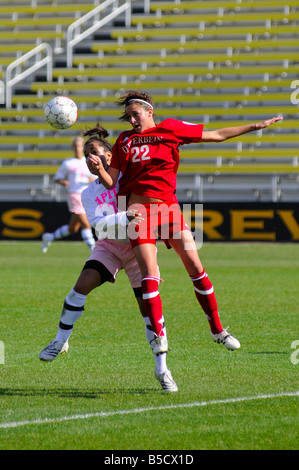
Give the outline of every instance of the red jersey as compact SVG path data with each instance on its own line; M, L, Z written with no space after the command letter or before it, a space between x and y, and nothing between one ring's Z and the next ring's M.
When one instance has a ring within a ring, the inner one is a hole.
M139 195L170 201L176 201L175 193L176 187L176 175L179 164L179 146L185 144L198 142L202 139L203 124L193 124L186 122L173 119L166 119L162 123L139 134L133 130L122 132L113 147L113 156L110 166L121 171L122 175L119 181L119 195L124 195L128 196L133 192Z

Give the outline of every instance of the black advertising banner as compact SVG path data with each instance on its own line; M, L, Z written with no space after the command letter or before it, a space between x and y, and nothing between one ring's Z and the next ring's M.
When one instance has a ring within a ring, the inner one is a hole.
M67 204L59 202L6 202L0 201L0 240L41 240L41 236L45 231L52 232L57 228L68 223L70 219L71 215L68 210ZM81 240L80 233L66 238L69 240Z
M189 217L189 226L193 229L201 225L203 228L203 241L236 241L295 242L299 242L299 204L295 202L279 203L225 202L227 203L217 203L191 204L191 209ZM187 204L181 204L184 214L186 210Z
M299 204L294 202L276 203L227 202L223 203L195 203L180 203L186 221L193 232L199 233L203 241L216 242L234 241L299 242ZM2 202L0 204L0 240L40 240L43 232L51 232L60 226L68 223L70 216L66 203L52 202ZM69 240L81 240L80 233L67 238Z

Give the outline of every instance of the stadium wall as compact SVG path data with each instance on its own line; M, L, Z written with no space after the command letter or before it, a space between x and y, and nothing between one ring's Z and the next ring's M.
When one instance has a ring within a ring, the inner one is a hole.
M299 242L299 207L297 202L273 203L252 202L208 203L203 204L194 202L180 202L186 220L194 233L202 227L201 223L203 220L203 241L216 242L261 242ZM40 240L43 232L51 232L60 226L68 223L70 216L65 202L2 202L0 212L0 240ZM69 240L81 240L80 233L67 238Z

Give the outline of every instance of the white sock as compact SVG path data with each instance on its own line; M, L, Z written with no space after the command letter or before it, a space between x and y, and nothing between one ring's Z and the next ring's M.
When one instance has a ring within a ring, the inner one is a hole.
M52 238L52 240L57 240L63 238L64 238L70 235L69 229L68 225L63 225L57 229L51 234Z
M84 310L84 307L86 296L78 293L72 289L71 290L65 299L61 315L58 331L56 336L55 341L59 341L66 342L69 338L73 330L73 325L82 314Z
M167 369L166 357L167 353L165 351L164 353L157 354L159 355L154 354L154 358L156 363L156 369L158 373L164 373Z
M59 327L58 330L57 334L54 340L54 341L63 342L63 343L67 342L71 335L73 330L73 328L72 328L68 330L64 330Z
M167 369L166 357L166 353L161 353L157 355L153 353L154 358L156 365L156 369L158 373L162 373L166 371ZM151 325L150 321L148 317L143 317L146 326L145 328L145 332L146 338L149 344L155 337L153 330L151 329ZM166 328L164 325L163 330L164 334L167 339L166 332ZM164 318L162 317L163 322L164 322Z
M84 242L89 248L92 251L95 245L95 241L93 235L92 230L88 228L81 230L81 235Z

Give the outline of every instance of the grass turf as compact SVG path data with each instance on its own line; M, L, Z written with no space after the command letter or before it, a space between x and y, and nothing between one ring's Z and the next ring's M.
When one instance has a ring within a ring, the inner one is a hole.
M180 392L169 394L161 392L160 385L154 377L154 361L144 334L144 324L125 274L121 271L115 285L107 284L91 293L87 298L84 315L77 322L71 337L69 354L59 357L52 363L41 363L37 354L55 336L64 298L74 284L88 255L87 247L82 243L56 242L44 256L36 242L2 242L0 246L1 270L1 301L0 339L5 345L5 361L0 366L0 449L13 450L19 449L42 450L50 449L103 450L166 450L295 449L298 444L298 397L282 394L297 391L299 366L296 353L290 345L299 338L298 326L299 270L299 244L204 244L200 251L200 257L214 285L223 327L230 325L232 333L241 341L241 350L232 352L212 342L207 321L196 301L190 281L180 261L173 251L159 245L158 258L163 282L160 286L170 348L167 360ZM80 415L82 419L62 420L73 415ZM245 401L230 401L245 396ZM87 417L91 412L104 414ZM14 427L6 427L10 423L16 423Z

